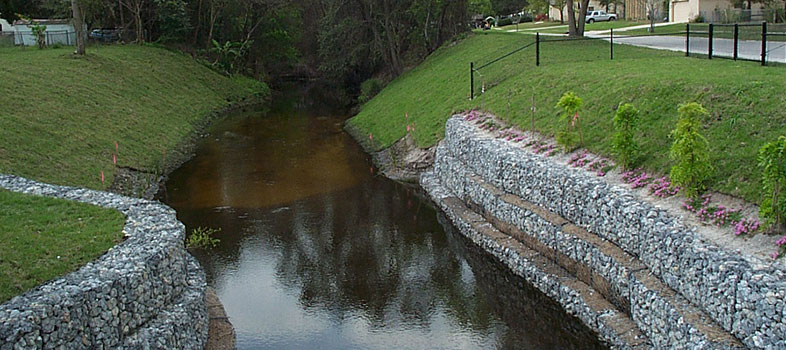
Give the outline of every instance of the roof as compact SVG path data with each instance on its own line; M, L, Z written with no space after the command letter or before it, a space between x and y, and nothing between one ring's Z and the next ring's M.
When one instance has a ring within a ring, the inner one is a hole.
M35 22L41 25L50 25L67 24L71 24L71 19L33 19L29 21L27 20L15 20L13 25L26 25L33 24L30 22Z

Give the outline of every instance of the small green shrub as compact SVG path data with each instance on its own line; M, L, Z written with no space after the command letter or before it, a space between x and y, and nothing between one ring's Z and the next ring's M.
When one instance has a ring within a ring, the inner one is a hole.
M786 187L786 136L780 136L777 140L767 143L759 150L758 161L758 165L762 169L763 195L760 211L761 218L765 219L765 224L774 225L776 230L782 230L784 227L784 219L786 219L786 196L782 193Z
M378 79L374 78L370 78L362 83L360 87L361 93L358 99L359 104L363 104L371 100L375 96L382 90L382 83Z
M207 228L203 227L198 227L192 230L186 241L186 247L189 249L205 249L214 248L220 241L219 239L212 237L217 233L221 231L220 229Z
M42 25L34 21L33 22L30 28L32 33L35 37L39 49L44 49L46 46L46 34L45 34L47 27L46 25Z
M678 111L680 116L676 128L671 132L671 136L674 140L670 152L670 157L677 163L671 167L670 176L674 185L682 187L687 197L693 198L705 189L705 181L710 175L713 169L711 165L708 149L709 145L707 141L699 132L701 125L700 120L708 116L708 112L698 103L694 102L680 105Z
M639 144L634 139L635 134L637 127L639 112L633 105L627 103L620 106L617 110L613 119L613 123L615 130L612 140L612 148L618 159L618 163L625 169L630 169L634 167L636 158L640 148Z
M579 112L582 104L582 99L577 96L572 92L566 92L557 103L557 107L561 108L560 120L563 124L563 128L556 133L556 141L568 152L582 145L583 141L579 116Z

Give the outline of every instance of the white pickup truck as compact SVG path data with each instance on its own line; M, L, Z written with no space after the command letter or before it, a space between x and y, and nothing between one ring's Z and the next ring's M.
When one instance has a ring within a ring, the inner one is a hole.
M588 11L585 17L585 23L592 23L598 21L613 21L617 19L617 14L611 14L607 13L604 11Z

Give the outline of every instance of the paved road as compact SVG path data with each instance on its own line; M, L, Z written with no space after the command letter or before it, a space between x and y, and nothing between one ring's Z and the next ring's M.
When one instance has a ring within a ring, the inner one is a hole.
M627 37L614 35L614 43L627 44L657 49L685 52L685 36L661 36ZM739 40L738 47L738 57L742 59L754 60L758 61L761 60L761 41ZM769 41L767 44L767 62L786 62L786 42L777 42ZM733 57L733 39L713 39L713 57ZM701 54L707 55L708 51L708 39L700 37L692 37L690 41L690 53ZM607 37L607 35L594 35L597 37Z

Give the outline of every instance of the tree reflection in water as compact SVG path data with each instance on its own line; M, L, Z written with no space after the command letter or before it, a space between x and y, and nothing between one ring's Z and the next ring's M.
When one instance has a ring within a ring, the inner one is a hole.
M338 118L315 118L309 112L222 121L214 130L234 136L209 138L199 147L196 158L174 173L167 184L166 202L177 209L179 218L189 227L205 226L222 228L219 248L197 254L207 273L209 283L216 288L237 331L239 348L343 348L511 348L552 349L601 348L593 334L548 299L456 233L444 231L433 208L417 196L415 189L369 174L367 156L342 132Z

